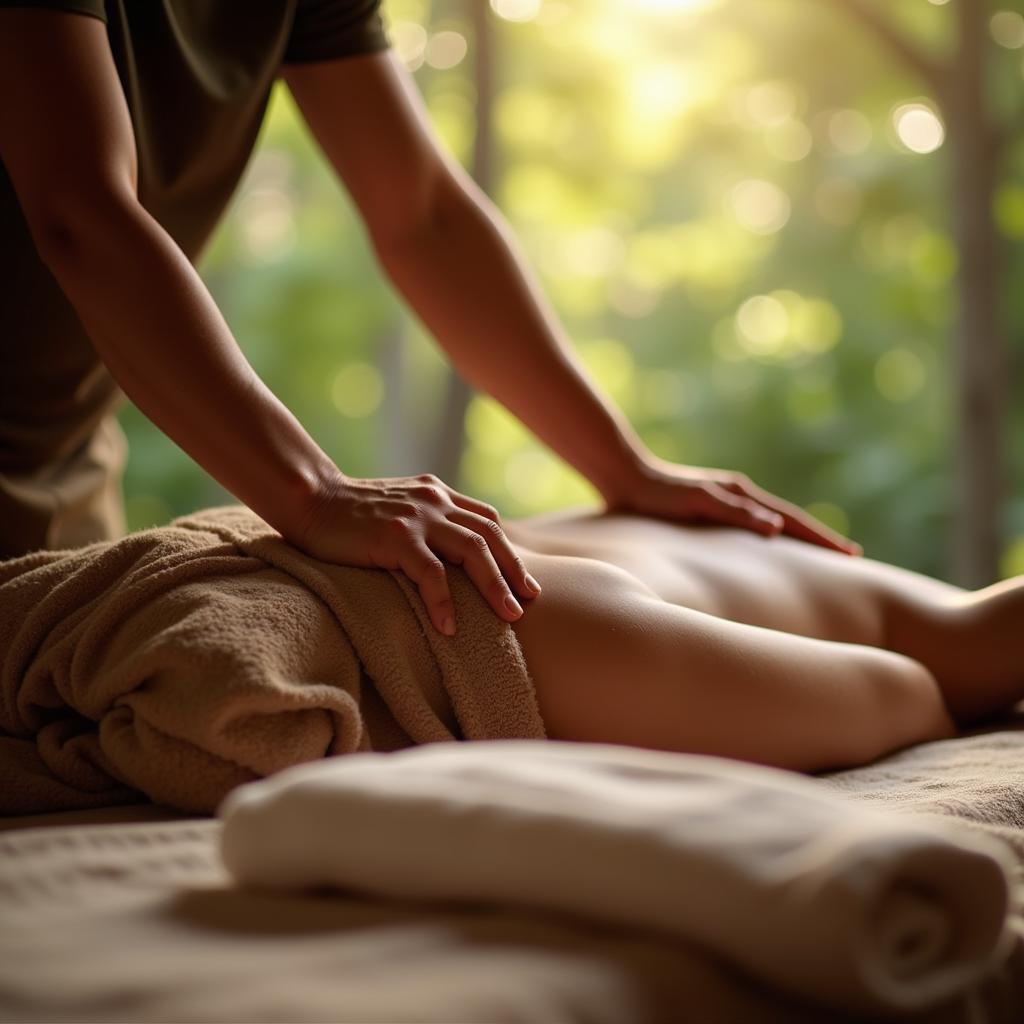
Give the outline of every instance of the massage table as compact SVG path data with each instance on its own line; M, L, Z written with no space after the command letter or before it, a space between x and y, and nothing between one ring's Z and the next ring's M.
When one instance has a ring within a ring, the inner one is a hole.
M765 984L702 945L651 930L523 906L359 895L351 890L261 891L236 885L219 856L222 823L209 816L227 791L302 763L363 757L365 751L477 746L460 740L543 742L544 731L521 652L466 578L453 573L453 595L464 630L446 639L431 628L414 587L400 574L326 565L301 555L244 509L211 510L112 543L0 563L0 710L5 716L0 763L0 913L0 1019L82 1021L568 1022L720 1024L865 1020L803 1001ZM957 819L997 841L1012 865L1024 862L1024 732L1018 715L961 738L922 745L860 769L832 774L813 785L900 813ZM1019 955L979 988L909 1020L941 1024L1021 1024L1024 1012ZM26 809L73 807L76 811L14 817Z
M0 844L0 1017L8 1021L232 1021L454 1022L736 1024L816 1024L888 1019L830 1012L780 993L693 944L640 929L628 929L527 909L378 898L335 891L279 892L239 888L227 874L218 853L219 820L184 816L150 803L123 807L5 819ZM953 816L1005 843L1024 864L1024 717L1018 714L960 738L913 747L866 767L832 774L816 782L867 803L928 816ZM936 1009L891 1019L972 1024L1013 1024L1024 1018L1024 966L1018 952L988 984Z

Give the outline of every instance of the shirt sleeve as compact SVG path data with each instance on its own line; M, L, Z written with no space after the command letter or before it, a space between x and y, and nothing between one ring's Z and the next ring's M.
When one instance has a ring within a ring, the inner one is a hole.
M106 23L105 0L0 0L0 9L19 8L47 9L89 15Z
M389 45L381 13L381 0L297 0L293 25L283 59L283 63L301 63L323 61L376 52L386 49Z

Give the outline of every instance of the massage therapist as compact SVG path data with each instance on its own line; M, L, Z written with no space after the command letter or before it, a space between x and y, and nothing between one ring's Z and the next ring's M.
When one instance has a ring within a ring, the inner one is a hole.
M507 542L496 510L431 475L386 479L353 479L330 460L252 370L193 266L236 187L254 145L272 84L283 76L320 145L359 209L381 266L469 383L492 395L591 482L609 508L676 519L714 521L853 551L855 546L737 473L673 465L655 457L588 379L497 211L439 146L410 77L388 47L377 0L0 0L0 454L0 558L114 537L124 529L119 485L126 444L113 417L122 391L170 438L295 546L317 558L343 564L402 570L416 582L438 630L455 630L444 562L461 564L498 615L511 622L523 613L519 601L540 591Z

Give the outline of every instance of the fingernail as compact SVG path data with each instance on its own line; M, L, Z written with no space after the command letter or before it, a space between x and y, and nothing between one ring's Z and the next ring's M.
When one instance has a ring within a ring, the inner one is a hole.
M535 593L539 593L541 589L540 585L531 574L526 574L525 580L528 587L530 589Z
M523 612L522 608L513 596L510 594L506 596L504 603L507 610L513 615L517 617L521 616Z
M448 636L453 636L455 633L455 623L453 618L451 616L444 618L442 625L442 632Z

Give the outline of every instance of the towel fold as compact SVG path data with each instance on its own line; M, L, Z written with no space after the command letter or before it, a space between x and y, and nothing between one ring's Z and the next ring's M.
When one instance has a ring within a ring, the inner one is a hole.
M668 931L717 953L775 987L834 1008L889 1012L930 1008L964 990L997 966L1009 951L1010 859L1002 844L953 827L866 807L795 774L711 757L650 752L608 746L547 742L435 746L387 755L370 754L300 767L234 792L223 806L222 857L239 883L289 888L330 885L397 898L475 901L570 912L613 924Z
M543 738L544 730L521 649L511 628L494 614L461 568L448 568L460 628L456 637L443 637L431 626L417 588L400 572L329 565L303 555L245 508L228 507L181 518L166 526L72 551L35 553L0 565L0 813L28 813L111 805L145 797L188 811L212 811L231 788L301 762L361 750L393 750L419 743L460 739Z

